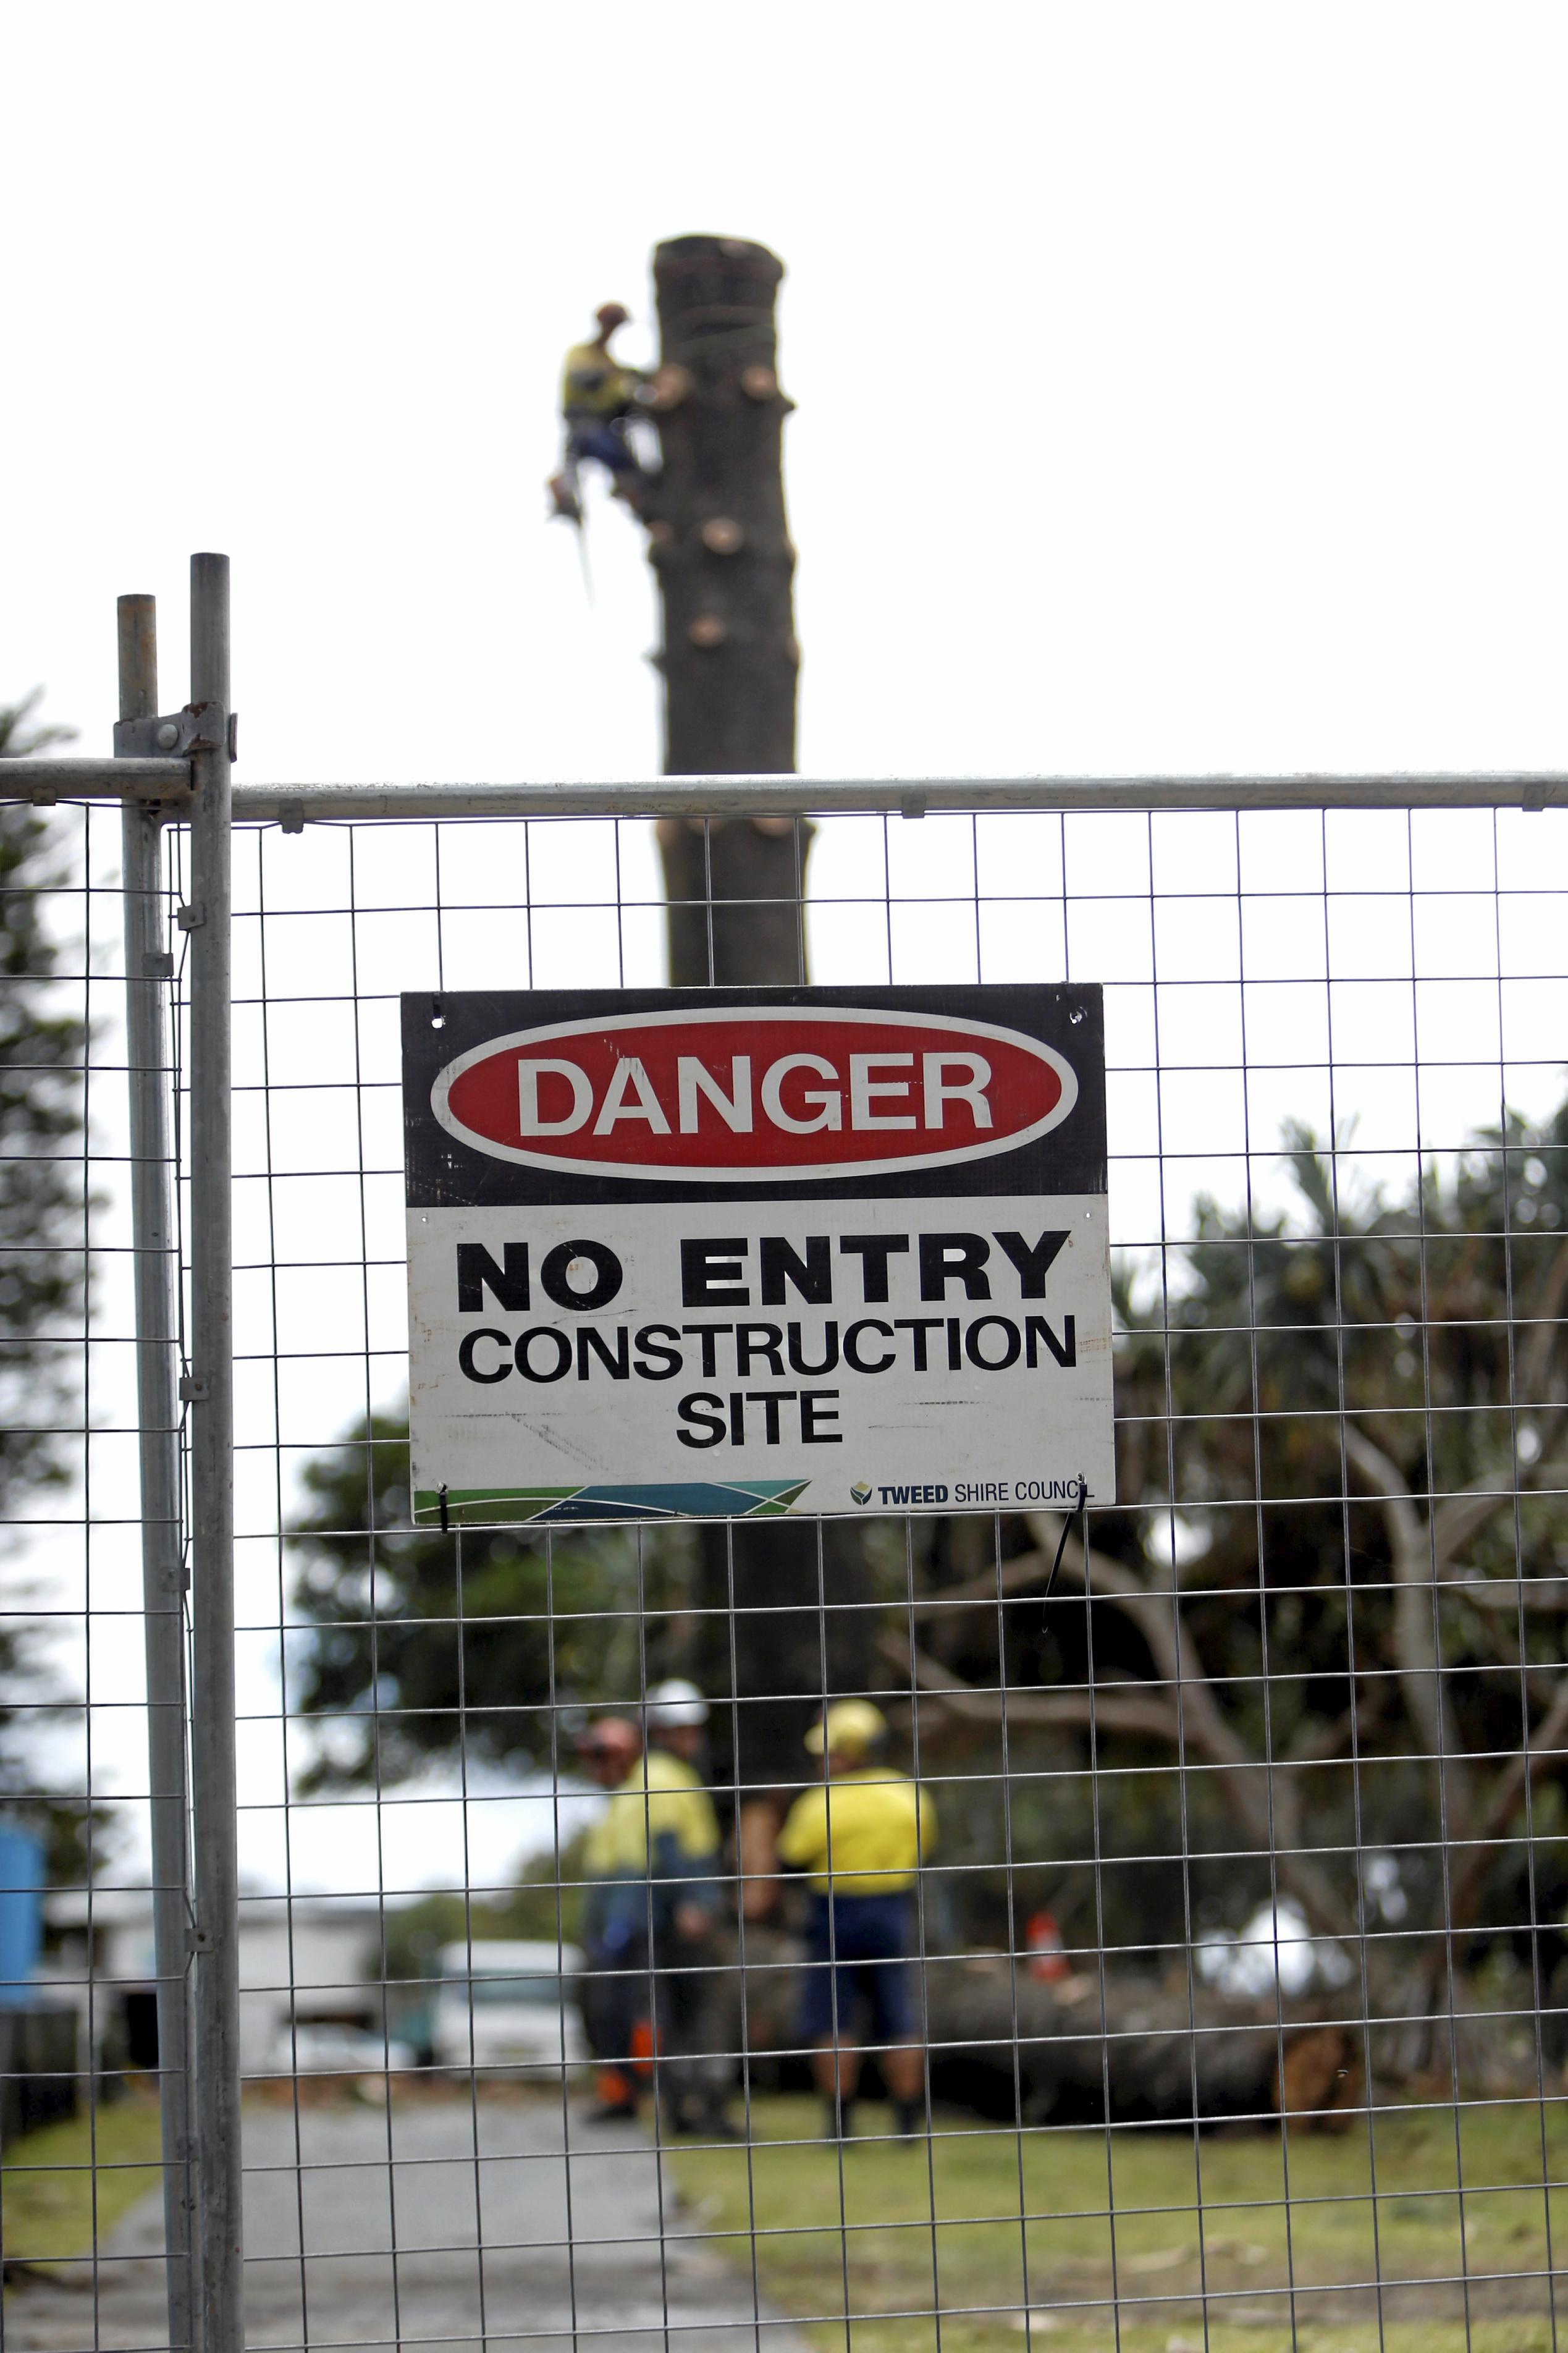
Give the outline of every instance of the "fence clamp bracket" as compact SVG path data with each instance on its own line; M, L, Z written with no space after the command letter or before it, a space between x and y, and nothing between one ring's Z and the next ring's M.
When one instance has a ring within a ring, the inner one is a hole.
M175 713L116 722L113 731L113 751L117 758L185 758L198 752L221 750L233 742L237 721L214 702L189 704Z
M189 1374L179 1377L178 1394L181 1403L205 1402L210 1395L209 1383L204 1378Z
M193 902L181 905L176 909L176 923L179 930L188 934L204 926L206 920L204 902Z

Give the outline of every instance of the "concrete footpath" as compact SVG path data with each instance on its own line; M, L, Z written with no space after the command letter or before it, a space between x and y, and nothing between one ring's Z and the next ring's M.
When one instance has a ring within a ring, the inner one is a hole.
M745 2268L713 2255L681 2218L668 2168L635 2128L589 2126L573 2114L567 2156L560 2108L539 2103L468 2105L456 2100L383 2108L345 2105L303 2110L298 2123L289 2110L247 2108L245 2124L247 2345L252 2348L353 2347L368 2353L475 2353L508 2346L560 2353L584 2337L605 2353L662 2353L678 2335L697 2353L805 2353L800 2337L754 2300ZM27 2281L5 2294L3 2341L7 2353L52 2353L167 2347L159 2199L135 2208L103 2248L96 2293Z

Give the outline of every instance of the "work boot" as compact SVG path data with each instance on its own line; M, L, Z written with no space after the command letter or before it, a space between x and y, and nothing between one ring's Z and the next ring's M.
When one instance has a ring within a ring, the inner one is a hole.
M851 2099L831 2095L825 2101L826 2137L832 2140L846 2139L853 2136L853 2103Z
M635 2084L626 2070L618 2066L606 2064L596 2069L595 2081L596 2103L587 2113L587 2121L596 2124L637 2120L637 2109Z
M913 2099L899 2100L894 2103L896 2129L899 2135L904 2137L918 2137L922 2135L925 2128L924 2104L919 2097Z

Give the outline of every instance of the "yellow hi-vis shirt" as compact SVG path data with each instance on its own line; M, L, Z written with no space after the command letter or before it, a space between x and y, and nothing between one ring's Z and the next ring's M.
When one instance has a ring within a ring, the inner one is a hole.
M813 1889L836 1895L866 1896L905 1892L913 1885L919 1862L930 1859L938 1838L935 1809L928 1794L909 1778L879 1765L834 1778L795 1799L778 1837L776 1853L786 1865L808 1871Z
M590 343L570 347L564 360L562 390L563 413L611 417L622 413L631 402L639 378L635 372L623 368L602 346Z
M638 1759L626 1781L609 1796L603 1814L588 1831L584 1846L584 1877L596 1880L647 1874L649 1843L669 1834L682 1862L698 1873L712 1867L721 1847L719 1828L710 1799L692 1767L666 1752L653 1749Z

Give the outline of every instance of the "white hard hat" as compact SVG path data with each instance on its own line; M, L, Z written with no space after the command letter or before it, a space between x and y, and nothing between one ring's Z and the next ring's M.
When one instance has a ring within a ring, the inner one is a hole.
M690 1680L673 1678L660 1683L648 1693L646 1709L647 1723L651 1730L671 1730L699 1727L707 1722L709 1714L708 1704L699 1688Z

